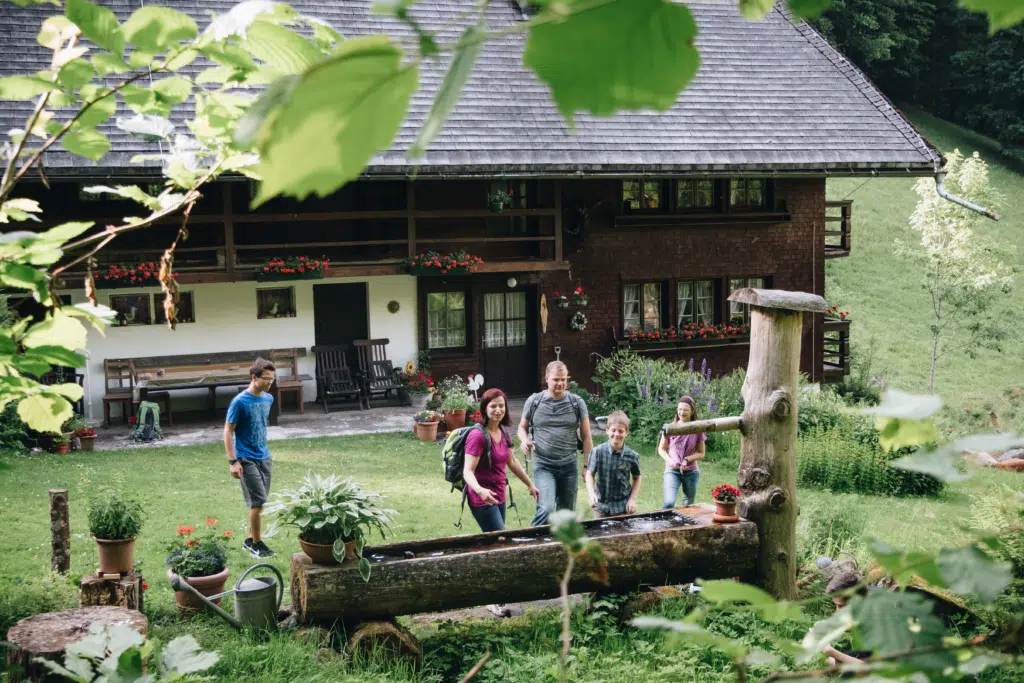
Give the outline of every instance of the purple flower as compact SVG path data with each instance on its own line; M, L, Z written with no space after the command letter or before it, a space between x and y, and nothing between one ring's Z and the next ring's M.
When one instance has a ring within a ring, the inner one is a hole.
M706 382L711 380L711 375L712 373L710 368L707 368L705 375Z
M653 370L653 364L649 363L647 367L647 377L649 380L652 376Z
M693 372L694 368L694 360L691 358L689 361L688 368L690 372Z
M647 387L645 386L641 386L640 389L641 397L645 399L647 398Z
M706 374L707 370L707 363L706 359L707 358L703 359L702 358L701 369L700 373L702 376Z
M715 396L711 396L708 402L708 412L711 414L717 414L718 410L718 404L717 400Z

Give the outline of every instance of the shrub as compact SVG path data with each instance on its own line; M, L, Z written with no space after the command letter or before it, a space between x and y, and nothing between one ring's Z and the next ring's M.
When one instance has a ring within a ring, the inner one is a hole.
M4 638L8 629L22 619L33 615L73 608L78 606L78 596L77 581L59 573L52 572L32 577L16 578L6 582L0 593L0 639Z
M17 413L17 402L10 402L0 412L0 451L9 451L22 452L26 451L32 441L32 437L29 433L26 426Z
M133 495L125 494L113 487L103 487L90 497L88 505L88 516L91 534L96 538L111 540L118 540L136 538L145 520L145 513L141 501Z
M825 505L810 507L802 510L798 523L798 530L802 536L801 549L804 555L813 560L820 556L824 556L835 559L840 553L852 551L865 532L866 518L863 508L851 505Z
M801 485L822 487L836 492L853 492L865 494L902 496L917 495L934 495L940 492L943 486L942 482L928 475L896 469L889 465L890 460L906 455L904 451L887 452L875 443L864 443L845 436L839 428L824 429L819 427L807 434L801 435L798 440L798 481Z
M851 404L857 404L876 405L880 403L882 384L872 376L872 368L875 352L875 344L873 339L864 347L854 345L851 351L850 362L851 370L850 374L844 377L843 382L835 386L836 392Z

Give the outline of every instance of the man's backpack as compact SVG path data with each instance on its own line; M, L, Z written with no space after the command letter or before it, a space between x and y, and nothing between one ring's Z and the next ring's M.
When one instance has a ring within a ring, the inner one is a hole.
M136 424L130 431L130 435L134 440L147 443L159 439L163 438L162 432L159 425L160 421L159 415L160 411L158 404L148 401L142 401L138 407L136 417Z
M490 468L491 460L492 440L485 427L479 424L456 429L449 433L442 447L442 461L445 480L451 484L451 492L457 489L463 492L459 519L455 524L456 528L461 528L461 519L468 496L468 489L463 478L463 473L465 462L465 449L468 438L473 429L478 429L484 432L484 455ZM511 451L513 443L508 431L502 425L501 432ZM509 507L516 508L515 504L512 498L511 485L509 482Z
M583 399L579 399L574 393L566 392L577 419L577 424L583 419L581 403ZM534 399L529 413L525 416L532 436L533 425L533 419L544 392L539 392L530 397L538 396L538 398ZM582 451L584 447L581 435L577 426L577 451Z

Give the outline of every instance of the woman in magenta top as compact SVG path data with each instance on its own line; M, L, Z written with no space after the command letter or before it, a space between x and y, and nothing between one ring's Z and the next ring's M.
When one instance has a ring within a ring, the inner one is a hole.
M682 506L694 504L700 476L697 461L705 457L706 433L678 436L662 436L658 448L659 455L665 460L666 468L663 477L663 509L675 507L676 500L679 489L683 489ZM676 422L688 422L696 419L696 404L690 396L683 396L677 404Z
M481 415L485 417L485 425L479 425L470 432L466 440L463 478L467 486L470 509L482 532L504 530L507 476L506 468L510 469L524 483L536 501L540 493L513 454L512 441L507 428L511 426L505 393L498 389L490 389L481 396L480 409ZM488 457L488 440L490 444Z

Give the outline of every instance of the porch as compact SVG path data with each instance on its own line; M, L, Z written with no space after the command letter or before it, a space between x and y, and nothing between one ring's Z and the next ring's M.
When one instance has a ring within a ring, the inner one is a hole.
M850 375L850 332L851 320L826 319L824 323L823 354L824 363L823 372L823 379L825 383L842 383L845 376Z
M851 254L852 200L842 200L840 201L826 201L826 210L824 238L824 255L826 259L846 257Z

